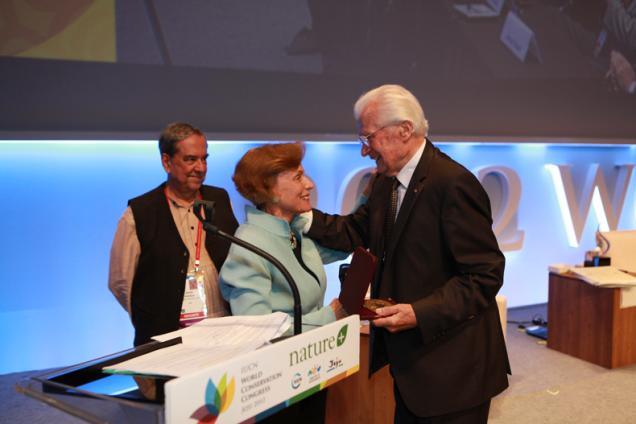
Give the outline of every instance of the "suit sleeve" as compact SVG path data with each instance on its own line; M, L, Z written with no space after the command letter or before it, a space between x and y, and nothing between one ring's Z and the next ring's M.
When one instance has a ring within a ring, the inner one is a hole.
M505 261L491 227L492 222L489 199L482 186L472 174L467 172L462 174L450 186L442 203L441 218L443 236L449 253L453 261L454 275L430 295L413 303L418 325L424 340L429 341L474 318L495 302L495 297L502 285Z
M356 247L361 246L368 247L368 204L363 204L352 214L345 216L326 214L314 208L312 224L306 235L311 238L324 247L345 252L352 252Z

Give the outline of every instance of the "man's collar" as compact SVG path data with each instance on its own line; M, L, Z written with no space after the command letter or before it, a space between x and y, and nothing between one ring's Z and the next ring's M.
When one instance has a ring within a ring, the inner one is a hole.
M188 209L192 207L194 202L187 204L185 204L185 201L178 201L172 197L170 196L168 196L169 201L172 206L179 209L184 208L188 208Z
M179 198L170 187L169 187L167 183L164 187L164 191L169 202L176 207L185 208L191 208L194 203L194 199L190 202L186 200ZM195 196L195 199L201 197L201 191L200 188Z
M396 176L397 179L404 188L408 187L412 177L424 151L427 141L425 138L420 146L406 164L399 172Z

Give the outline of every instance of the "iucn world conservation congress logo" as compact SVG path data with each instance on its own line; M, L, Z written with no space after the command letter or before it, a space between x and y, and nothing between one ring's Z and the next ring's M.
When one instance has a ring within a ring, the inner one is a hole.
M198 423L213 424L216 422L219 415L228 409L233 400L235 391L235 379L232 377L228 385L227 380L227 373L221 377L217 387L210 378L208 381L205 392L205 404L192 413L191 418L198 420Z

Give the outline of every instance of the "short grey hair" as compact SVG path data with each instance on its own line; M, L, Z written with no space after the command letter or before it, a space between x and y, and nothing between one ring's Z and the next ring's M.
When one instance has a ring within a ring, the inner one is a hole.
M361 116L368 107L372 106L377 108L377 125L382 126L398 123L402 121L410 121L413 125L415 134L424 137L428 135L429 124L425 117L424 112L419 102L413 94L405 88L399 85L391 84L386 84L373 89L363 94L356 102L354 106L354 114L355 120L359 122Z
M182 122L176 122L168 125L161 133L158 144L160 152L160 154L166 154L171 157L173 157L177 149L177 143L193 135L197 135L205 138L203 132L199 129L188 123Z

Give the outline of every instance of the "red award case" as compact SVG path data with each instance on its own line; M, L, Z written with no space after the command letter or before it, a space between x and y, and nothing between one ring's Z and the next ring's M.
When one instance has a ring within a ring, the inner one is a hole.
M354 251L352 260L343 283L339 297L340 302L348 314L359 314L361 320L371 320L378 317L374 310L377 307L393 304L391 300L378 300L370 299L365 301L365 295L373 279L376 270L378 259L372 254L362 247L359 247Z

